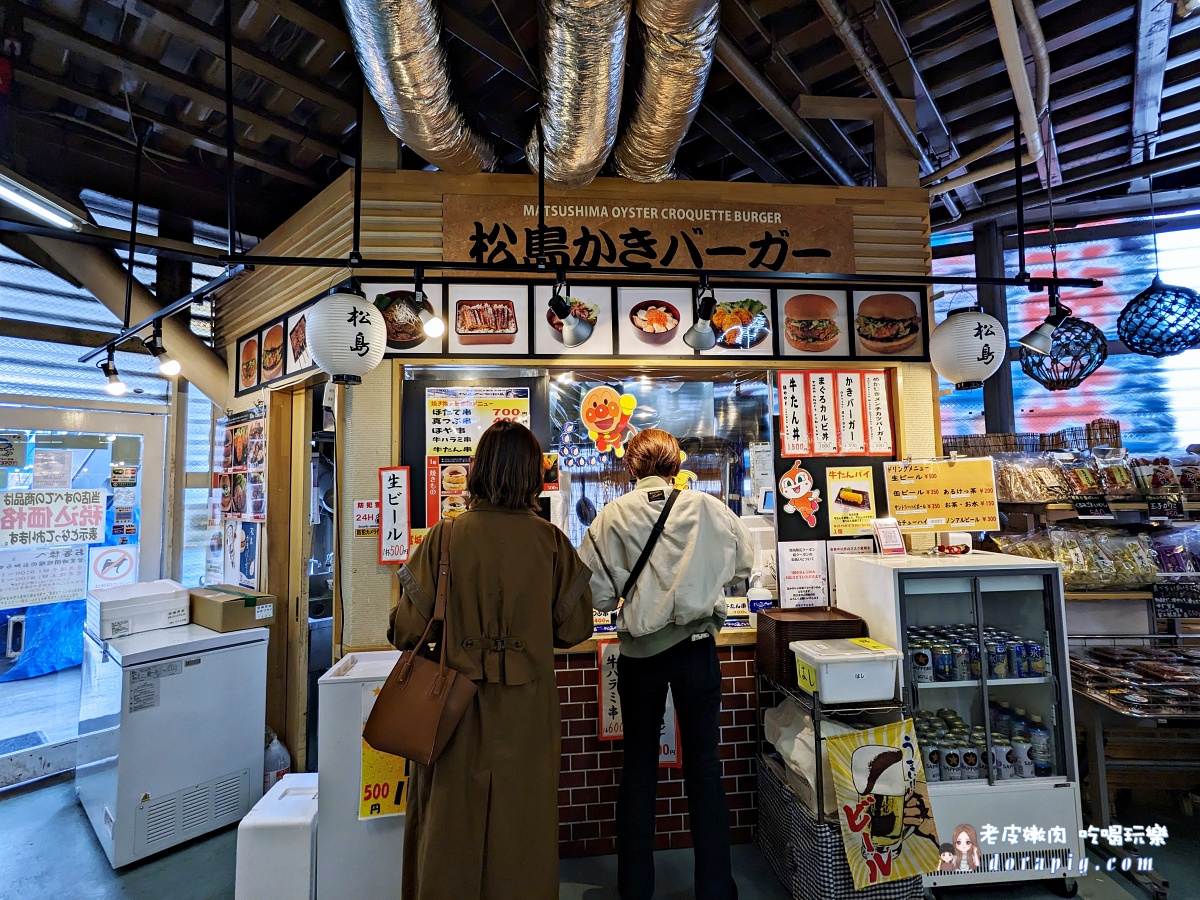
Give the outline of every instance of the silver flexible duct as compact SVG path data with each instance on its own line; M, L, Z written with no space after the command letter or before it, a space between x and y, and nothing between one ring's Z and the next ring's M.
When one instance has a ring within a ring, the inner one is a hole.
M542 80L541 120L545 141L545 175L548 180L564 186L584 186L592 181L611 152L616 138L626 54L630 0L540 0L539 9ZM527 161L532 171L538 171L539 145L536 127L526 146Z
M673 167L674 159L699 107L714 57L714 47L719 27L719 0L637 0L635 10L639 21L644 53L644 63L634 111L615 151L614 156L617 172L633 181L658 182L674 177Z
M342 5L363 77L391 132L431 164L452 174L471 174L496 168L497 159L489 143L469 126L453 97L445 55L441 42L441 18L436 0L342 0Z

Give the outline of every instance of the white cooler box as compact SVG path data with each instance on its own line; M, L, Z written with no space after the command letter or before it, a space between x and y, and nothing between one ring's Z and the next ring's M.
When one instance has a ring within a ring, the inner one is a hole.
M316 773L287 774L271 788L242 820L238 828L235 892L235 900L303 900L316 898L317 835L318 819L318 777Z
M788 644L796 658L798 686L808 693L819 693L820 702L832 704L889 700L895 697L898 662L903 654L869 638L848 639L795 641Z
M89 592L86 610L86 629L101 641L143 632L189 624L190 620L190 598L189 589L170 579L101 588Z

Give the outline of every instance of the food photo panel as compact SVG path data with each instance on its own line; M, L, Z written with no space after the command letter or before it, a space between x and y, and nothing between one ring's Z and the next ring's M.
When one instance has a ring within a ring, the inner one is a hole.
M690 288L619 288L617 308L619 351L620 356L693 356L694 352L683 340L684 335L694 322L693 295Z
M710 322L717 341L712 350L704 351L705 355L772 356L774 351L772 336L773 327L770 290L752 290L737 288L720 288L713 291L717 302ZM685 327L690 328L692 323L687 322Z
M918 292L881 290L853 291L853 306L856 356L886 358L921 358L924 354L924 319L922 295Z
M442 353L443 334L432 336L426 333L426 322L422 316L437 316L445 322L443 304L443 290L440 284L423 284L422 290L423 296L422 303L417 303L414 283L365 283L361 285L367 296L382 313L387 331L386 354L430 355Z
M487 284L453 284L448 287L449 302L447 328L449 335L449 350L452 355L525 355L530 352L529 297L527 286L522 284L503 285Z
M257 333L240 340L237 345L237 394L257 388L259 382L259 338Z
M261 360L260 383L265 384L280 378L284 375L285 347L285 333L284 322L280 321L266 327L261 332Z
M776 291L777 313L780 352L782 356L801 358L828 357L849 358L851 351L851 337L852 327L848 312L848 297L845 291L781 288Z
M562 324L548 306L554 289L549 285L539 285L534 287L534 321L532 330L534 337L534 353L540 355L611 355L613 351L612 311L612 292L610 286L568 285L565 297L571 307L571 315L589 322L593 327L592 333L586 340L574 347L565 347L562 336Z
M290 375L305 371L313 366L313 362L307 341L308 307L289 315L285 321L284 326L286 334L285 355L285 373Z

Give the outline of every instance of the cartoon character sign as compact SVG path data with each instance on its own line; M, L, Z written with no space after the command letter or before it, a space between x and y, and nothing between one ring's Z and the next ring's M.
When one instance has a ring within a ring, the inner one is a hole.
M939 853L940 863L937 870L938 873L951 873L957 871L954 860L956 855L953 846L949 843L942 843L939 849Z
M636 398L630 394L620 394L614 389L606 385L592 388L584 395L581 405L581 418L588 431L589 438L595 442L597 450L603 453L611 449L618 458L624 455L624 441L629 428L629 420L637 404Z
M815 514L821 501L818 490L813 490L813 479L810 473L800 467L800 462L796 461L788 472L781 477L779 484L780 495L788 501L784 508L787 513L799 513L810 527L815 527L817 523Z
M979 870L981 863L981 856L978 846L978 838L975 828L969 824L958 824L953 831L953 841L954 855L952 863L954 871L971 872Z

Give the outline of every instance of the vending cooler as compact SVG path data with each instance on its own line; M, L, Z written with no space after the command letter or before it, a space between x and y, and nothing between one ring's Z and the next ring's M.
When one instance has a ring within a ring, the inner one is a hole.
M975 551L962 557L880 556L838 556L835 560L839 607L863 617L873 638L903 650L900 688L922 731L920 741L939 841L946 853L939 871L926 877L926 887L1048 879L1066 880L1077 874L1082 852L1080 798L1060 572L1056 564Z
M222 634L191 624L102 641L85 631L79 738L77 748L76 793L113 868L123 866L215 829L239 821L262 796L267 633L263 627Z

